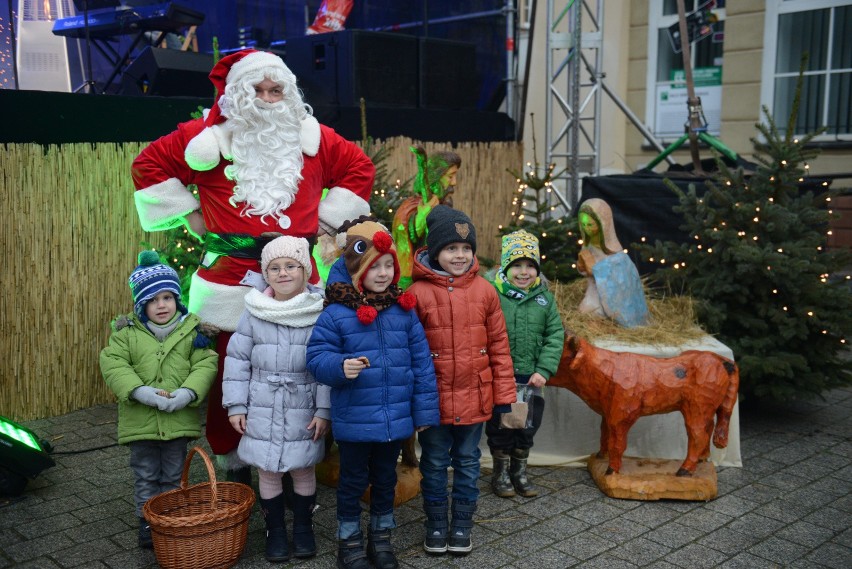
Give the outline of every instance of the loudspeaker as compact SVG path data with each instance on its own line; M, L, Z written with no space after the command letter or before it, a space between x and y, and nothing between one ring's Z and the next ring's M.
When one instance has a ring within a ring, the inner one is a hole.
M419 107L430 109L447 109L464 110L475 109L479 93L478 81L476 77L476 48L472 43L430 38L419 38Z
M294 73L309 105L359 106L359 99L363 97L368 105L388 107L404 107L415 108L417 104L417 83L418 79L417 38L405 35L357 30L345 30L337 32L326 33L288 39L285 46L285 63Z
M146 47L122 74L121 93L129 96L152 95L171 97L189 97L210 98L213 94L213 87L208 78L213 65L213 56L208 54L153 47Z

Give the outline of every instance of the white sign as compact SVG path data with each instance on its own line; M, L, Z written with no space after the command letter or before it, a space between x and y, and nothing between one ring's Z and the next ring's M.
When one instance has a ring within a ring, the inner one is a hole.
M656 109L654 131L659 138L668 139L677 139L686 132L684 126L689 120L689 110L687 104L687 90L683 78L683 70L673 72L671 83L657 85L655 96ZM695 87L695 95L701 99L704 115L709 133L718 136L720 132L721 120L721 106L722 92L720 67L699 68L694 71Z

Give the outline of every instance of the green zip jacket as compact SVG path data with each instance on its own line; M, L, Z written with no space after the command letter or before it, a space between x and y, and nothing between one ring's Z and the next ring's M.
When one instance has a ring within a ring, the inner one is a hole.
M552 293L548 291L545 285L541 284L529 290L525 297L521 299L499 294L502 310L505 317L515 375L530 375L536 371L548 380L556 371L560 362L564 343L564 328Z
M104 379L119 401L118 443L125 444L140 440L171 440L181 437L197 438L202 434L198 407L206 396L217 372L218 356L211 348L195 348L192 343L198 333L196 327L200 321L196 315L189 313L162 343L133 315L117 319L107 347L100 352L100 366ZM130 399L131 392L142 384L171 392L183 386L195 392L197 398L185 408L169 413Z

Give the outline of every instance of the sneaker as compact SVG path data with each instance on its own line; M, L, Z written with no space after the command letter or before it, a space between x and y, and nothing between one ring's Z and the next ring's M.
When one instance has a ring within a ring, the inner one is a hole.
M146 549L153 549L153 540L150 526L143 516L140 520L138 535L138 547Z

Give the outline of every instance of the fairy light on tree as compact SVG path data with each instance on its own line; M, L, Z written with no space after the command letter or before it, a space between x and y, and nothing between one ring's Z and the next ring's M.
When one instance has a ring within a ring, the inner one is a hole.
M815 396L827 390L852 383L852 366L842 356L852 329L852 288L847 280L834 277L852 261L846 252L827 248L830 202L836 191L831 189L828 181L809 180L809 165L819 152L807 144L819 133L793 138L801 91L800 85L796 92L792 114L785 129L780 130L765 107L766 124L757 125L761 138L752 140L756 150L757 171L748 176L742 169L732 170L719 160L719 174L707 186L703 197L699 197L693 185L685 193L669 182L669 186L680 198L675 211L683 216L682 229L695 238L688 243L660 242L638 246L644 259L667 259L667 264L657 263L656 278L666 281L672 290L685 290L696 299L701 325L733 349L741 374L741 394L781 400L802 396Z
M513 196L508 222L499 226L499 232L503 235L520 229L524 229L539 238L540 245L542 273L549 279L565 282L581 277L573 264L580 250L579 234L576 217L559 216L548 195L552 190L553 179L563 173L554 174L555 164L542 165L537 161L527 162L523 174L511 169L506 170L516 179L517 189ZM533 131L533 154L537 156L535 136Z

